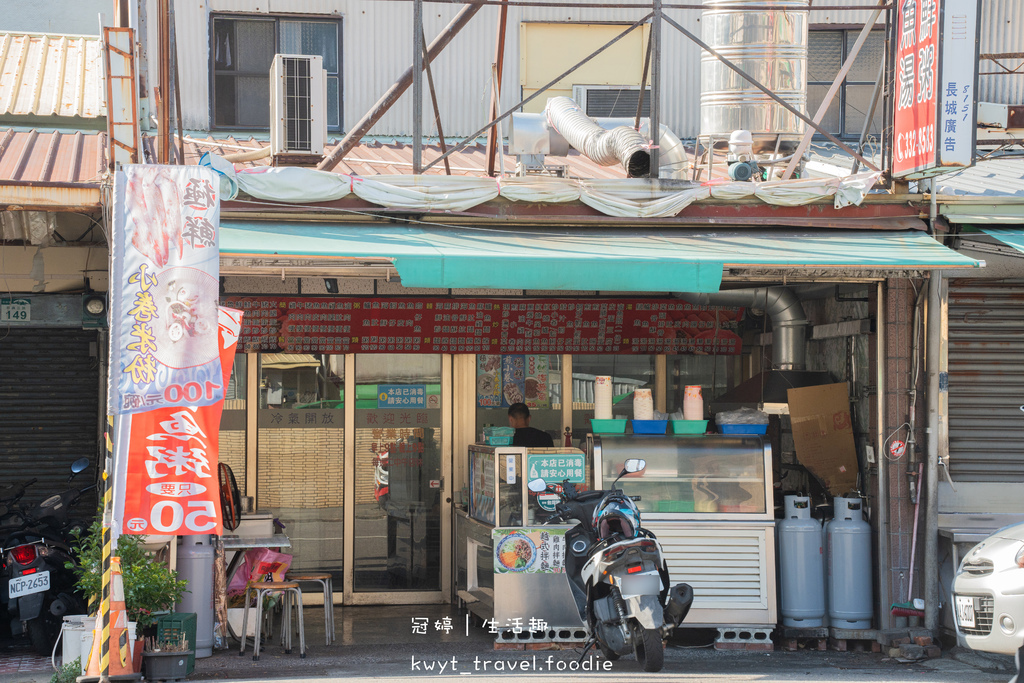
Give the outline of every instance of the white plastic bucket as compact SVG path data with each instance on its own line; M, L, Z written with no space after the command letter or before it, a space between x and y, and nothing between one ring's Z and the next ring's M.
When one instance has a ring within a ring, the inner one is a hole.
M93 643L96 617L76 615L72 618L82 620L80 627L74 627L78 635L77 653L76 646L70 641L74 641L72 629L65 627L63 658L63 663L71 662L76 658L81 657L82 674L86 671ZM129 650L133 658L136 642L136 622L128 622ZM66 622L70 617L65 617Z

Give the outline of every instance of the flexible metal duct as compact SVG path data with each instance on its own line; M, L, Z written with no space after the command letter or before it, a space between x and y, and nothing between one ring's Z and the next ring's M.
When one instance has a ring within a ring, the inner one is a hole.
M624 125L610 130L605 130L586 114L576 102L568 97L555 97L548 100L545 112L549 126L567 140L570 145L600 165L607 166L621 163L629 177L644 177L650 174L650 157L646 139L635 130Z
M772 358L774 370L804 370L806 365L806 328L808 321L801 304L792 290L784 287L760 287L756 288L730 290L712 293L681 293L677 295L690 303L704 305L718 305L754 308L764 308L772 323Z

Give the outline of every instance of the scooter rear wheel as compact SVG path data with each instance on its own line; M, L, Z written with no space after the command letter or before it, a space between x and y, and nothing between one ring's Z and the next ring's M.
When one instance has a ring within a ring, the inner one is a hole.
M51 654L56 635L47 623L43 616L39 616L26 622L27 631L32 647L37 654L47 656Z
M647 629L637 625L634 634L635 652L637 660L646 672L659 672L664 666L664 648L661 633L656 629Z

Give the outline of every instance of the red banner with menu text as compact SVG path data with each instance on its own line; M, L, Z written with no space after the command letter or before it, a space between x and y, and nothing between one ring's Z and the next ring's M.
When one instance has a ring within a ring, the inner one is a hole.
M123 534L166 534L171 535L222 534L222 522L219 483L217 474L219 429L223 405L223 400L212 405L163 408L132 415L128 448ZM242 311L221 307L218 312L219 324L219 349L224 387L229 381L242 318Z

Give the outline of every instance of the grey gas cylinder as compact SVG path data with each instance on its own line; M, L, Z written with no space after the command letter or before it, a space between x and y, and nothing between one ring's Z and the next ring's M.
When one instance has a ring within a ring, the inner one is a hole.
M213 628L214 618L213 587L214 550L208 535L182 536L181 544L177 550L177 569L179 578L188 582L187 590L176 607L179 612L193 612L197 614L195 658L212 657L214 643Z
M778 523L779 549L780 610L784 627L807 628L821 627L825 612L825 587L823 565L822 529L820 522L810 517L810 501L808 497L791 495L784 498L785 518Z
M872 626L873 609L871 531L870 525L863 519L862 502L861 498L849 498L835 497L834 502L834 519L828 523L826 535L828 547L828 613L832 627L848 629L868 629Z

